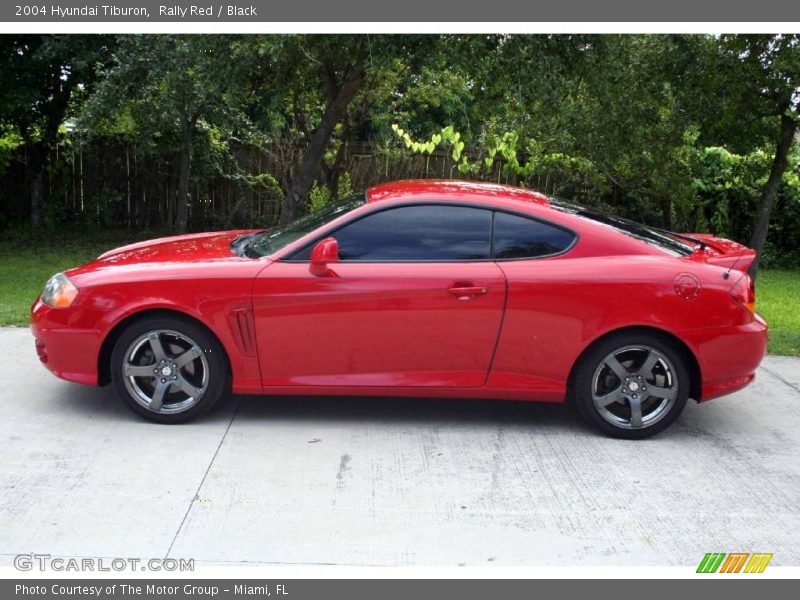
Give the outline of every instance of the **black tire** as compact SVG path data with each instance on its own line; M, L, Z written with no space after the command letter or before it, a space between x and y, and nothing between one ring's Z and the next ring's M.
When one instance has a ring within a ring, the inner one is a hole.
M691 385L690 372L683 355L668 338L648 333L621 332L607 337L592 346L579 360L572 374L569 389L569 398L583 419L594 428L612 437L627 439L644 439L658 434L676 420L686 406ZM675 398L659 398L649 395L641 404L638 421L633 417L632 392L624 385L628 378L637 376L636 358L641 355L645 361L650 354L645 354L647 348L655 351L655 356L659 356L659 362L650 370L652 385L647 380L631 381L632 387L636 387L640 398L647 396L638 388L648 385L662 393L667 390L668 395ZM621 352L611 358L617 358L625 371L625 379L620 379L604 361L615 352ZM605 393L608 397L627 394L620 399L613 401L605 408L601 407ZM653 421L649 425L645 423L647 405L653 406ZM672 377L670 385L660 385L659 382L668 382ZM602 390L602 386L610 380L607 388ZM624 424L627 415L628 424ZM633 427L635 421L639 426Z
M221 344L206 328L189 319L178 316L148 316L134 321L124 330L114 345L110 361L111 377L117 393L133 412L151 421L166 424L184 423L195 419L210 410L229 389L229 375L228 362ZM126 364L129 369L162 368L158 375L125 376ZM164 390L158 397L159 411L151 410L145 402L149 389L152 393L151 404L155 398L159 379ZM192 350L195 357L182 366L176 367L179 355L189 356L188 350ZM161 347L162 363L166 362L166 369L160 366L153 349L153 343ZM185 384L198 392L192 395L177 386ZM169 369L171 377L161 377ZM135 356L128 354L137 348ZM157 338L148 337L155 333ZM129 357L137 362L129 362Z

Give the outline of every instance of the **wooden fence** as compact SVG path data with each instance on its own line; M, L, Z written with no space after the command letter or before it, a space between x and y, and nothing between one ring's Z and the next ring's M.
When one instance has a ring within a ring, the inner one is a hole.
M138 230L169 228L177 194L177 157L170 155L144 157L132 143L108 138L61 148L53 153L47 180L48 198L45 210L46 218L55 223L93 225L112 228L123 227ZM246 178L220 174L200 158L193 163L190 191L190 227L196 229L236 226L265 226L276 222L279 215L281 197L279 192L262 186L243 185ZM341 169L349 174L352 189L360 190L383 181L411 178L462 178L448 152L435 152L431 155L411 155L396 148L389 151L375 142L348 143L344 151ZM230 170L251 176L269 173L285 186L305 149L300 143L276 143L266 148L240 147L233 152L235 164ZM11 160L0 182L0 212L6 220L25 222L29 214L25 151L23 147ZM529 183L544 191L552 191L558 182L557 176L548 176ZM499 166L493 177L494 181L508 182L500 175Z

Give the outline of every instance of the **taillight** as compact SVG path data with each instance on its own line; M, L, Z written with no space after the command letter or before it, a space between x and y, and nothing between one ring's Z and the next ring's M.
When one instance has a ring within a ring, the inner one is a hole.
M755 289L754 282L746 273L731 287L730 292L735 301L745 307L750 313L755 313Z

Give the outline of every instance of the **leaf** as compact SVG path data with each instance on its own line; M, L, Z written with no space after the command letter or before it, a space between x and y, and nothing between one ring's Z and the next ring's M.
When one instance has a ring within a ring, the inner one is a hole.
M453 144L452 157L454 161L458 161L461 157L462 152L464 147L464 142L458 142Z

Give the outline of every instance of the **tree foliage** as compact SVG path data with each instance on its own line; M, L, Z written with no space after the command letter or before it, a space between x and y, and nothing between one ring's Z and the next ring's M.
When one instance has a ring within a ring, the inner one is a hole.
M798 260L799 220L780 219L767 233L772 213L799 216L797 129L800 80L800 43L795 35L407 35L15 36L0 36L0 176L11 177L8 165L21 160L28 172L29 218L41 222L41 211L59 199L54 151L78 152L78 146L120 140L132 146L137 157L160 159L176 182L163 202L162 227L175 230L208 226L210 199L199 184L222 177L234 192L234 202L212 224L245 223L253 197L268 197L277 205L269 219L287 221L352 189L390 176L388 168L355 174L349 147L368 143L374 161L418 157L441 164L444 175L493 180L534 187L668 228L710 231L754 245L766 259ZM270 158L267 172L243 159L242 149L254 148ZM77 122L79 139L62 133L66 121ZM48 199L41 174L51 173Z
M25 144L28 154L27 175L30 198L30 218L35 227L41 224L45 200L44 179L48 161L48 151L56 145L62 125L67 117L89 94L99 68L108 58L113 39L107 36L71 35L30 35L0 36L0 127L11 132L11 141L15 135ZM5 147L10 143L6 137Z

